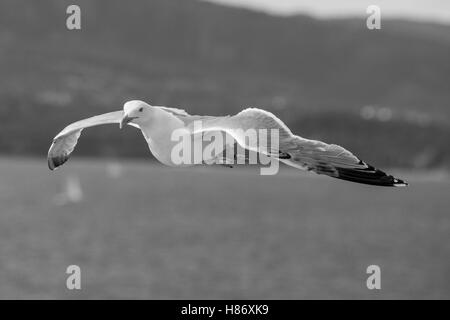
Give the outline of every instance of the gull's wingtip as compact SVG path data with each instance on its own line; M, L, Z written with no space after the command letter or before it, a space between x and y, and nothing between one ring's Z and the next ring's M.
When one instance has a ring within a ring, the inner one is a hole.
M405 181L400 179L394 178L394 181L393 186L398 187L406 187L410 184L409 183Z
M52 171L56 168L51 158L49 156L47 159L48 168Z
M70 156L62 154L64 155L55 156L51 156L49 155L47 159L48 168L52 171L56 170L56 169L64 164L70 158L68 157Z
M409 184L405 181L394 177L361 161L360 164L364 165L367 167L362 169L358 168L350 168L336 167L337 174L335 177L339 179L365 184L381 186L390 187L405 187Z

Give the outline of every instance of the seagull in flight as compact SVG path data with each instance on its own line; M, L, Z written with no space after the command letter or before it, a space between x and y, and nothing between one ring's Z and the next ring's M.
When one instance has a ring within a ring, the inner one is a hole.
M173 161L171 154L176 142L171 137L174 130L181 130L184 134L192 136L205 134L209 132L220 132L231 136L239 146L250 151L257 152L261 150L249 144L247 139L241 134L249 129L257 130L261 129L272 130L278 130L279 143L277 153L269 151L267 155L271 158L296 168L313 172L348 181L365 184L381 186L407 186L407 182L396 178L364 162L343 147L333 144L328 144L321 141L306 139L292 133L290 129L278 118L270 112L256 108L248 108L232 116L206 116L190 115L183 109L159 106L152 106L142 101L134 100L125 103L122 110L99 115L72 123L55 136L48 152L48 168L53 170L62 165L68 160L75 147L83 129L90 127L107 124L119 124L121 129L125 124L140 129L153 155L162 163L169 166L181 166ZM201 122L201 128L194 125L197 120Z

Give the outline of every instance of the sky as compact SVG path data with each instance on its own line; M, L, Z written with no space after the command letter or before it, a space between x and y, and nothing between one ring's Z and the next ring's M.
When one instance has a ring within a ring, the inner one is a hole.
M306 13L320 18L352 16L353 17L362 16L367 17L366 8L370 5L378 5L381 10L381 17L396 18L405 18L411 20L415 20L426 21L450 24L450 0L207 0L207 1L230 5L250 8L275 14L288 15L300 13Z

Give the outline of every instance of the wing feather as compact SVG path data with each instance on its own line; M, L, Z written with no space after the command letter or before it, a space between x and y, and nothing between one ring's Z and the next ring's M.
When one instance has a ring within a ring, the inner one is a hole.
M160 106L156 106L159 108L165 111L173 114L177 116L189 116L189 114L183 109L176 108L170 107Z
M121 123L120 122L123 116L123 111L116 111L114 112L106 113L78 121L71 124L66 127L59 133L55 137L52 144L49 149L47 158L49 170L52 170L64 164L69 158L75 147L83 129L90 127L107 124Z
M306 139L293 134L289 128L279 119L274 115L267 111L255 108L248 108L233 116L229 117L208 118L195 120L202 120L202 124L200 129L195 128L194 122L190 123L189 126L193 133L208 131L225 131L235 138L237 142L243 147L253 151L258 151L257 147L248 145L244 137L239 135L237 132L241 132L251 129L279 129L279 148L278 153L271 149L267 155L274 157L287 164L300 169L312 171L318 174L324 174L336 178L361 183L385 186L405 186L407 183L383 172L367 164L344 148L335 144L329 144L319 141ZM243 129L240 131L235 129Z

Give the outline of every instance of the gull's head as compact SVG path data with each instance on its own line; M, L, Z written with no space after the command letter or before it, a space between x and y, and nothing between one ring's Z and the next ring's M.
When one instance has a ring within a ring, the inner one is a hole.
M121 128L128 123L132 122L138 125L142 124L150 119L152 107L148 104L142 101L138 100L133 100L125 103L123 108L124 110L124 115L120 123L120 128Z

